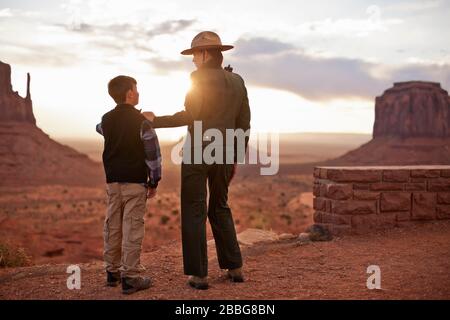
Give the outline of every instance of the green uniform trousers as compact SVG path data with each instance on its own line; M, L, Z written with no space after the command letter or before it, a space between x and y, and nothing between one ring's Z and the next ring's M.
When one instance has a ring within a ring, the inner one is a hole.
M185 275L192 275L204 278L208 273L208 266L206 232L206 218L208 217L212 230L216 246L218 261L221 269L233 269L242 267L242 257L237 239L231 210L228 205L228 187L233 166L232 164L188 164L182 163L181 172L181 207L182 241L184 271ZM209 199L207 208L207 188L206 183L208 183L209 193Z

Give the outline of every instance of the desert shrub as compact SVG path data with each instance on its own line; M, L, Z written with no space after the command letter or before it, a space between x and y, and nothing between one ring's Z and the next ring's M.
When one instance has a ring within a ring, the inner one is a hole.
M161 218L160 223L163 225L167 224L170 219L170 217L165 215L162 215Z
M31 258L28 256L23 248L15 248L11 246L4 243L0 243L0 268L9 267L17 267L26 266L31 264Z
M281 219L285 219L288 225L290 225L292 222L292 218L289 214L283 213L285 214L281 214L280 217Z
M262 216L256 216L258 217L253 217L253 219L251 219L250 226L253 228L260 229L264 230L268 228L269 225L268 222L266 218Z

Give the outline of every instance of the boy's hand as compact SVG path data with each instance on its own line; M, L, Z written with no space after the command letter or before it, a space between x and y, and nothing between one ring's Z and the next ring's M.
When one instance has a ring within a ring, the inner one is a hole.
M155 114L152 112L142 112L142 113L146 119L152 122L153 122L154 118L155 118Z
M147 190L147 198L150 199L156 196L157 190L156 188L150 188L150 186Z

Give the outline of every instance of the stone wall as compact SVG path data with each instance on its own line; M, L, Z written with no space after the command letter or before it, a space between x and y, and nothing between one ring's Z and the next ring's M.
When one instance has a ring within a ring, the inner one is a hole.
M378 229L395 227L419 221L428 220L450 219L450 166L381 166L379 167L315 167L314 172L314 222L324 226L336 235L352 233L357 234L368 233Z

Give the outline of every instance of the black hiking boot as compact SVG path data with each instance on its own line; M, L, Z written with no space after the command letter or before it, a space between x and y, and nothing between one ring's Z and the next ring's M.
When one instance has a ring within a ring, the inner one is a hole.
M115 272L115 273L107 271L107 280L106 285L110 287L117 287L120 283L121 281L120 274L119 272Z

